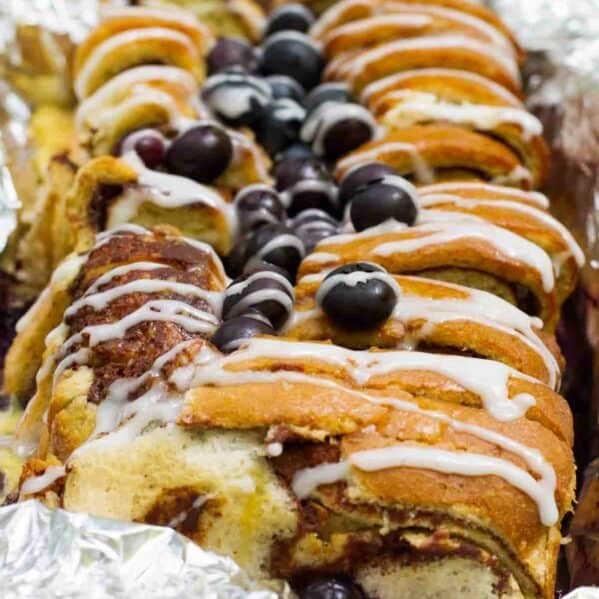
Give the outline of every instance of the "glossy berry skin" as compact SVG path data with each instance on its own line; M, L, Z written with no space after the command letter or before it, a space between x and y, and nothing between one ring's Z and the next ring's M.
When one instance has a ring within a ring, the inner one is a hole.
M249 241L253 234L254 230L249 230L237 240L230 253L224 260L225 269L229 277L235 278L243 273L247 262L247 246Z
M270 186L259 184L255 184L242 189L235 197L234 204L238 217L240 228L244 231L252 230L266 224L280 223L285 219L286 213L278 192Z
M327 181L333 181L326 164L317 157L290 156L292 157L277 161L273 170L276 188L281 191L287 190L299 182L307 179Z
M118 154L122 155L133 150L139 157L147 168L155 169L163 164L166 155L168 142L164 136L159 132L153 129L148 128L132 132L124 137L120 142L118 146Z
M364 593L354 584L349 581L342 579L336 579L332 578L318 581L307 586L300 595L300 599L366 599Z
M339 201L344 206L348 204L351 198L358 188L367 184L386 175L391 175L395 174L395 170L390 166L386 164L377 162L373 162L356 167L350 170L342 180L339 186Z
M283 6L273 12L270 17L266 27L265 36L281 31L287 31L291 30L306 33L315 20L314 14L308 8L301 4L297 3L291 3Z
M334 216L338 216L339 208L337 197L337 189L332 176L322 159L309 158L288 158L277 162L273 171L277 189L282 190L285 205L290 216L294 216L306 209L317 208L325 211Z
M273 225L265 225L257 229L249 239L246 252L246 262L255 257L275 265L287 271L291 276L295 276L301 260L305 254L305 250L303 244L299 238L294 234L292 230L284 226L272 224Z
M293 100L299 104L302 105L305 97L305 92L301 85L295 80L290 77L283 75L272 75L265 78L272 91L273 99L279 99L288 98Z
M288 319L292 311L294 295L293 288L285 275L280 274L273 269L268 268L248 273L234 280L225 292L225 297L222 310L222 318L226 320L241 315L249 309L253 309L264 315L272 324L275 330L280 329Z
M385 270L375 264L364 262L359 262L342 266L330 272L322 282L317 293L317 301L323 310L332 321L339 326L348 330L366 330L375 328L387 319L392 313L398 300L398 295L392 279Z
M264 75L272 75L276 74L289 76L297 81L306 90L313 88L319 82L324 64L322 53L316 44L307 36L302 33L291 31L277 32L265 40L262 46L262 54L260 64L260 69Z
M340 102L344 103L353 101L353 96L347 83L342 82L325 82L314 88L308 95L305 100L305 106L308 113L325 102Z
M392 219L410 226L414 224L418 216L418 209L415 196L408 191L412 186L407 187L396 182L407 182L399 177L389 175L364 186L358 188L351 198L349 215L355 230L360 231L380 224L388 220Z
M294 231L304 244L307 254L312 251L319 241L328 237L335 235L339 232L339 223L327 213L318 209L308 209L297 215L293 220L291 225Z
M258 65L258 61L254 50L251 46L241 39L228 37L223 37L216 42L210 51L207 57L207 66L209 75L227 70L233 68L239 68L251 73L256 72Z
M305 110L298 103L291 99L287 98L272 101L263 111L260 120L256 128L257 138L260 143L272 157L277 155L299 139L299 132L305 117Z
M223 173L230 163L233 156L233 148L231 140L223 128L213 124L202 124L188 130L173 141L167 152L165 162L167 169L173 173L190 178L201 183L210 183Z
M295 158L311 158L316 160L318 159L309 146L301 143L295 143L290 146L283 151L280 155L278 161L282 163L288 159Z
M372 139L374 132L372 127L369 122L358 117L351 117L341 120L329 128L324 137L323 142L323 155L330 159L335 159L357 148Z
M216 331L212 338L212 342L221 352L228 353L235 350L245 341L259 335L273 335L274 331L267 318L257 311L250 310L244 314L223 322Z
M259 120L263 110L272 99L272 92L270 86L262 79L241 71L230 71L214 74L206 80L202 89L202 98L208 108L222 120L232 126L251 126Z
M337 197L337 192L333 177L324 162L316 156L310 155L303 157L303 147L302 151L298 152L299 156L285 157L277 162L273 170L277 189L282 190L284 201L290 216L294 216L304 210L311 208L323 209L333 215L337 215L338 210Z

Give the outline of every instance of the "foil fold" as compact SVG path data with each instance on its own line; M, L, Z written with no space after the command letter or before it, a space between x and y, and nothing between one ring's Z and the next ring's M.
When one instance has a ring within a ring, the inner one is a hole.
M6 599L215 599L273 599L290 596L286 590L277 591L261 588L250 580L232 560L206 551L169 528L123 522L47 508L38 501L29 501L0 508L0 596Z

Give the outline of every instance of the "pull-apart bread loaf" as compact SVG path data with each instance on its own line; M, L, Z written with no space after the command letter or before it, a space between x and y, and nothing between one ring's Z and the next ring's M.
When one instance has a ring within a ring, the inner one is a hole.
M207 547L231 555L256 576L287 579L300 588L315 577L340 572L360 584L367 597L396 597L398 592L435 598L443 584L449 597L549 597L553 583L561 517L570 507L573 495L572 424L567 403L553 390L560 372L551 337L535 336L535 321L497 297L448 284L396 276L401 291L398 306L412 293L440 299L453 292L458 314L461 302L488 307L488 323L466 313L453 334L474 346L484 336L494 359L463 356L461 345L439 342L446 354L404 350L374 334L360 351L329 343L268 336L249 340L227 356L210 342L219 325L226 280L217 257L209 248L168 231L150 231L130 226L100 236L89 253L68 257L22 325L6 364L14 390L35 386L22 355L45 338L44 362L37 375L37 386L16 434L19 445L36 447L22 474L19 497L35 496L53 505L117 518L171 525ZM427 324L432 336L452 337L431 309ZM521 363L512 362L504 335L528 350ZM512 330L491 320L502 313L514 324ZM343 334L325 333L322 337L346 345ZM301 282L297 289L299 314L305 302Z
M254 577L288 582L302 599L552 599L563 517L572 509L576 471L572 455L573 431L568 403L559 394L563 360L554 336L562 304L574 288L584 257L573 236L551 214L540 188L549 166L539 123L522 107L518 66L524 56L506 27L490 11L465 0L343 0L327 9L307 32L276 31L278 12L269 22L259 61L268 83L249 68L211 73L204 83L203 58L215 42L208 29L189 16L151 7L110 12L77 51L74 84L80 100L74 126L90 160L77 166L64 157L51 163L53 202L46 204L48 219L38 232L49 254L44 277L50 282L20 324L6 360L4 392L27 406L16 430L14 445L28 456L11 501L35 497L48 505L125 520L171 526L210 550L229 555ZM253 112L280 104L304 145L274 150L281 123L275 118L270 132L250 123ZM308 58L290 74L315 79L308 96L269 66L297 43ZM269 160L244 125L252 126L275 162L271 186ZM330 82L316 88L318 77L308 77L306 63L322 70ZM311 16L296 7L293 16L310 26Z
M200 101L200 87L205 78L205 56L216 41L210 30L189 13L173 8L137 8L107 9L100 23L76 50L73 69L74 87L78 102L74 115L74 133L80 150L76 157L60 155L51 160L45 176L47 181L29 231L24 235L18 251L22 279L39 288L44 286L52 269L73 249L87 249L85 244L96 232L128 222L149 226L166 223L176 226L189 236L210 243L223 255L230 251L236 228L231 202L236 191L249 184L269 181L269 158L247 130L226 128L218 123ZM210 155L202 165L192 164L199 144L209 144ZM137 142L149 144L148 159L139 158L135 150ZM38 256L40 247L50 248L50 255L41 262Z
M433 178L463 178L468 175L527 188L540 187L547 177L548 152L542 136L542 124L522 106L518 64L522 55L514 40L492 14L480 7L465 6L471 3L435 2L405 2L342 0L327 10L312 29L313 36L322 43L328 62L325 73L331 81L346 81L373 112L382 128L380 138L343 159L338 166L342 174L353 164L367 156L369 160L381 160L393 165L402 174L412 174L424 182Z

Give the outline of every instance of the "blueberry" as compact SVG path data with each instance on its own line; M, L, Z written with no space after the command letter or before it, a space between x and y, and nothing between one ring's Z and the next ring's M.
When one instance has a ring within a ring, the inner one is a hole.
M303 242L307 253L311 252L318 242L325 238L335 235L339 232L339 223L327 213L321 210L315 209L308 209L297 215L292 221L291 226L296 234Z
M220 350L226 354L239 348L242 343L258 335L274 335L274 330L266 317L262 314L254 310L248 310L248 312L224 322L219 327L212 338L212 343Z
M326 164L317 157L311 156L291 156L291 157L278 160L274 167L273 172L275 179L276 188L281 191L287 190L299 182L306 179L311 179L327 181L333 181Z
M275 99L289 98L297 102L298 104L302 104L304 99L305 93L303 88L296 80L284 75L271 75L271 76L265 78L271 89L273 97Z
M243 72L229 71L213 75L206 80L202 92L202 98L210 110L227 123L234 126L251 125L259 120L262 111L272 98L272 92L270 86L261 79Z
M348 172L342 180L339 186L339 200L343 206L347 205L351 197L359 187L388 175L393 175L397 171L387 164L377 162L373 162L355 167Z
M365 330L375 328L387 319L392 313L398 300L397 286L385 270L379 266L368 262L359 262L342 266L330 272L321 284L316 297L318 303L331 320L339 326L351 330Z
M301 130L301 140L311 144L315 153L333 159L353 150L372 139L376 133L377 127L374 118L368 109L360 105L349 103L325 102L317 107L310 113Z
M254 257L256 257L282 268L293 276L295 276L301 260L305 254L305 250L303 244L299 238L295 235L291 229L281 225L269 224L261 227L254 232L248 242L246 254L246 261Z
M235 67L241 68L251 73L256 71L258 66L258 61L253 48L243 40L235 38L223 37L217 41L210 51L207 57L207 62L208 74L210 75Z
M271 35L276 32L294 30L292 31L306 32L314 22L315 18L313 14L308 8L301 4L297 3L292 3L282 6L273 12L269 19L266 27L265 36Z
M353 96L347 83L341 82L325 82L314 88L308 95L305 100L305 107L309 112L325 102L340 102L344 103L353 101Z
M210 183L223 173L230 163L233 156L233 147L229 136L223 128L213 124L201 124L188 130L173 141L168 150L165 161L166 166L169 171L195 180L202 183Z
M298 140L299 134L305 115L305 110L293 100L288 98L276 100L267 106L263 111L259 122L256 128L257 139L270 155L275 156L293 143Z
M225 297L222 310L222 316L225 321L245 313L249 309L255 309L267 318L276 330L280 329L288 319L293 309L294 292L291 284L285 275L280 274L273 269L268 268L247 273L234 280L225 292Z
M283 162L288 159L293 158L310 158L317 159L311 148L307 145L299 143L295 143L288 147L281 153L279 157L279 161Z
M350 212L350 218L355 230L360 231L377 225L391 219L404 223L410 226L414 224L418 216L417 196L415 188L407 181L401 177L394 175L386 175L382 179L376 180L364 186L358 188L351 197Z
M275 177L277 189L284 191L283 196L289 215L293 216L304 210L311 208L319 208L335 216L339 214L339 206L337 198L337 189L333 179L324 162L316 158L287 158L276 163L273 173Z
M235 198L234 203L242 230L247 231L269 223L279 223L283 221L285 217L285 209L277 191L268 185L262 184L254 184L246 187L239 191Z
M301 599L365 599L365 595L358 586L348 580L337 578L320 580L309 585L304 589L300 596Z
M263 50L260 65L261 71L266 75L286 75L296 80L306 89L310 89L318 84L324 64L322 54L317 44L306 35L295 31L278 32L265 40L262 46Z
M227 273L230 277L234 278L242 274L246 265L247 246L249 241L253 234L253 230L250 230L239 238L236 242L230 254L225 259L225 268Z
M266 270L279 274L287 278L290 283L293 283L293 277L285 270L271 263L262 260L256 257L249 260L243 269L243 274L249 275Z
M154 169L160 166L164 161L167 150L167 140L161 133L153 129L145 128L131 133L125 136L118 144L118 154L121 155L134 150L147 168Z

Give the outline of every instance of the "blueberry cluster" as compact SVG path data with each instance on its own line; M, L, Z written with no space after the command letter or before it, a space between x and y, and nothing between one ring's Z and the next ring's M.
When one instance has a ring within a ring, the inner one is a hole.
M208 77L202 92L202 99L214 114L231 126L250 126L255 133L258 140L271 156L276 157L287 148L300 140L309 145L317 155L332 159L357 147L374 136L376 128L370 112L354 102L345 84L319 84L324 63L319 45L306 34L314 19L309 9L299 4L287 4L275 11L270 17L261 46L255 49L237 38L221 38L212 49L208 57Z
M148 128L135 131L124 137L118 145L117 152L120 156L134 150L148 169L163 169L171 173L187 177L201 183L211 183L221 175L229 165L233 157L233 144L227 131L217 123L209 122L198 122L198 124L187 129L171 140L155 129Z
M229 352L238 348L243 341L258 335L273 334L284 326L293 311L294 291L287 272L270 263L257 259L248 265L244 273L235 279L227 288L222 308L223 322L211 340L222 352Z
M393 220L409 225L415 224L418 214L417 192L408 181L397 175L394 169L382 163L370 163L356 167L345 176L338 187L323 161L306 148L292 146L274 166L275 187L258 183L242 189L235 198L234 203L241 229L241 237L227 263L227 271L236 278L229 289L223 310L228 347L236 334L239 342L255 334L273 333L284 325L291 313L293 302L292 285L300 262L321 240L339 233L343 213L350 220L355 230L359 231ZM316 298L322 309L339 327L358 330L376 327L390 316L397 302L398 294L392 278L379 266L368 263L355 263L333 270L324 280ZM234 301L234 309L228 305Z

